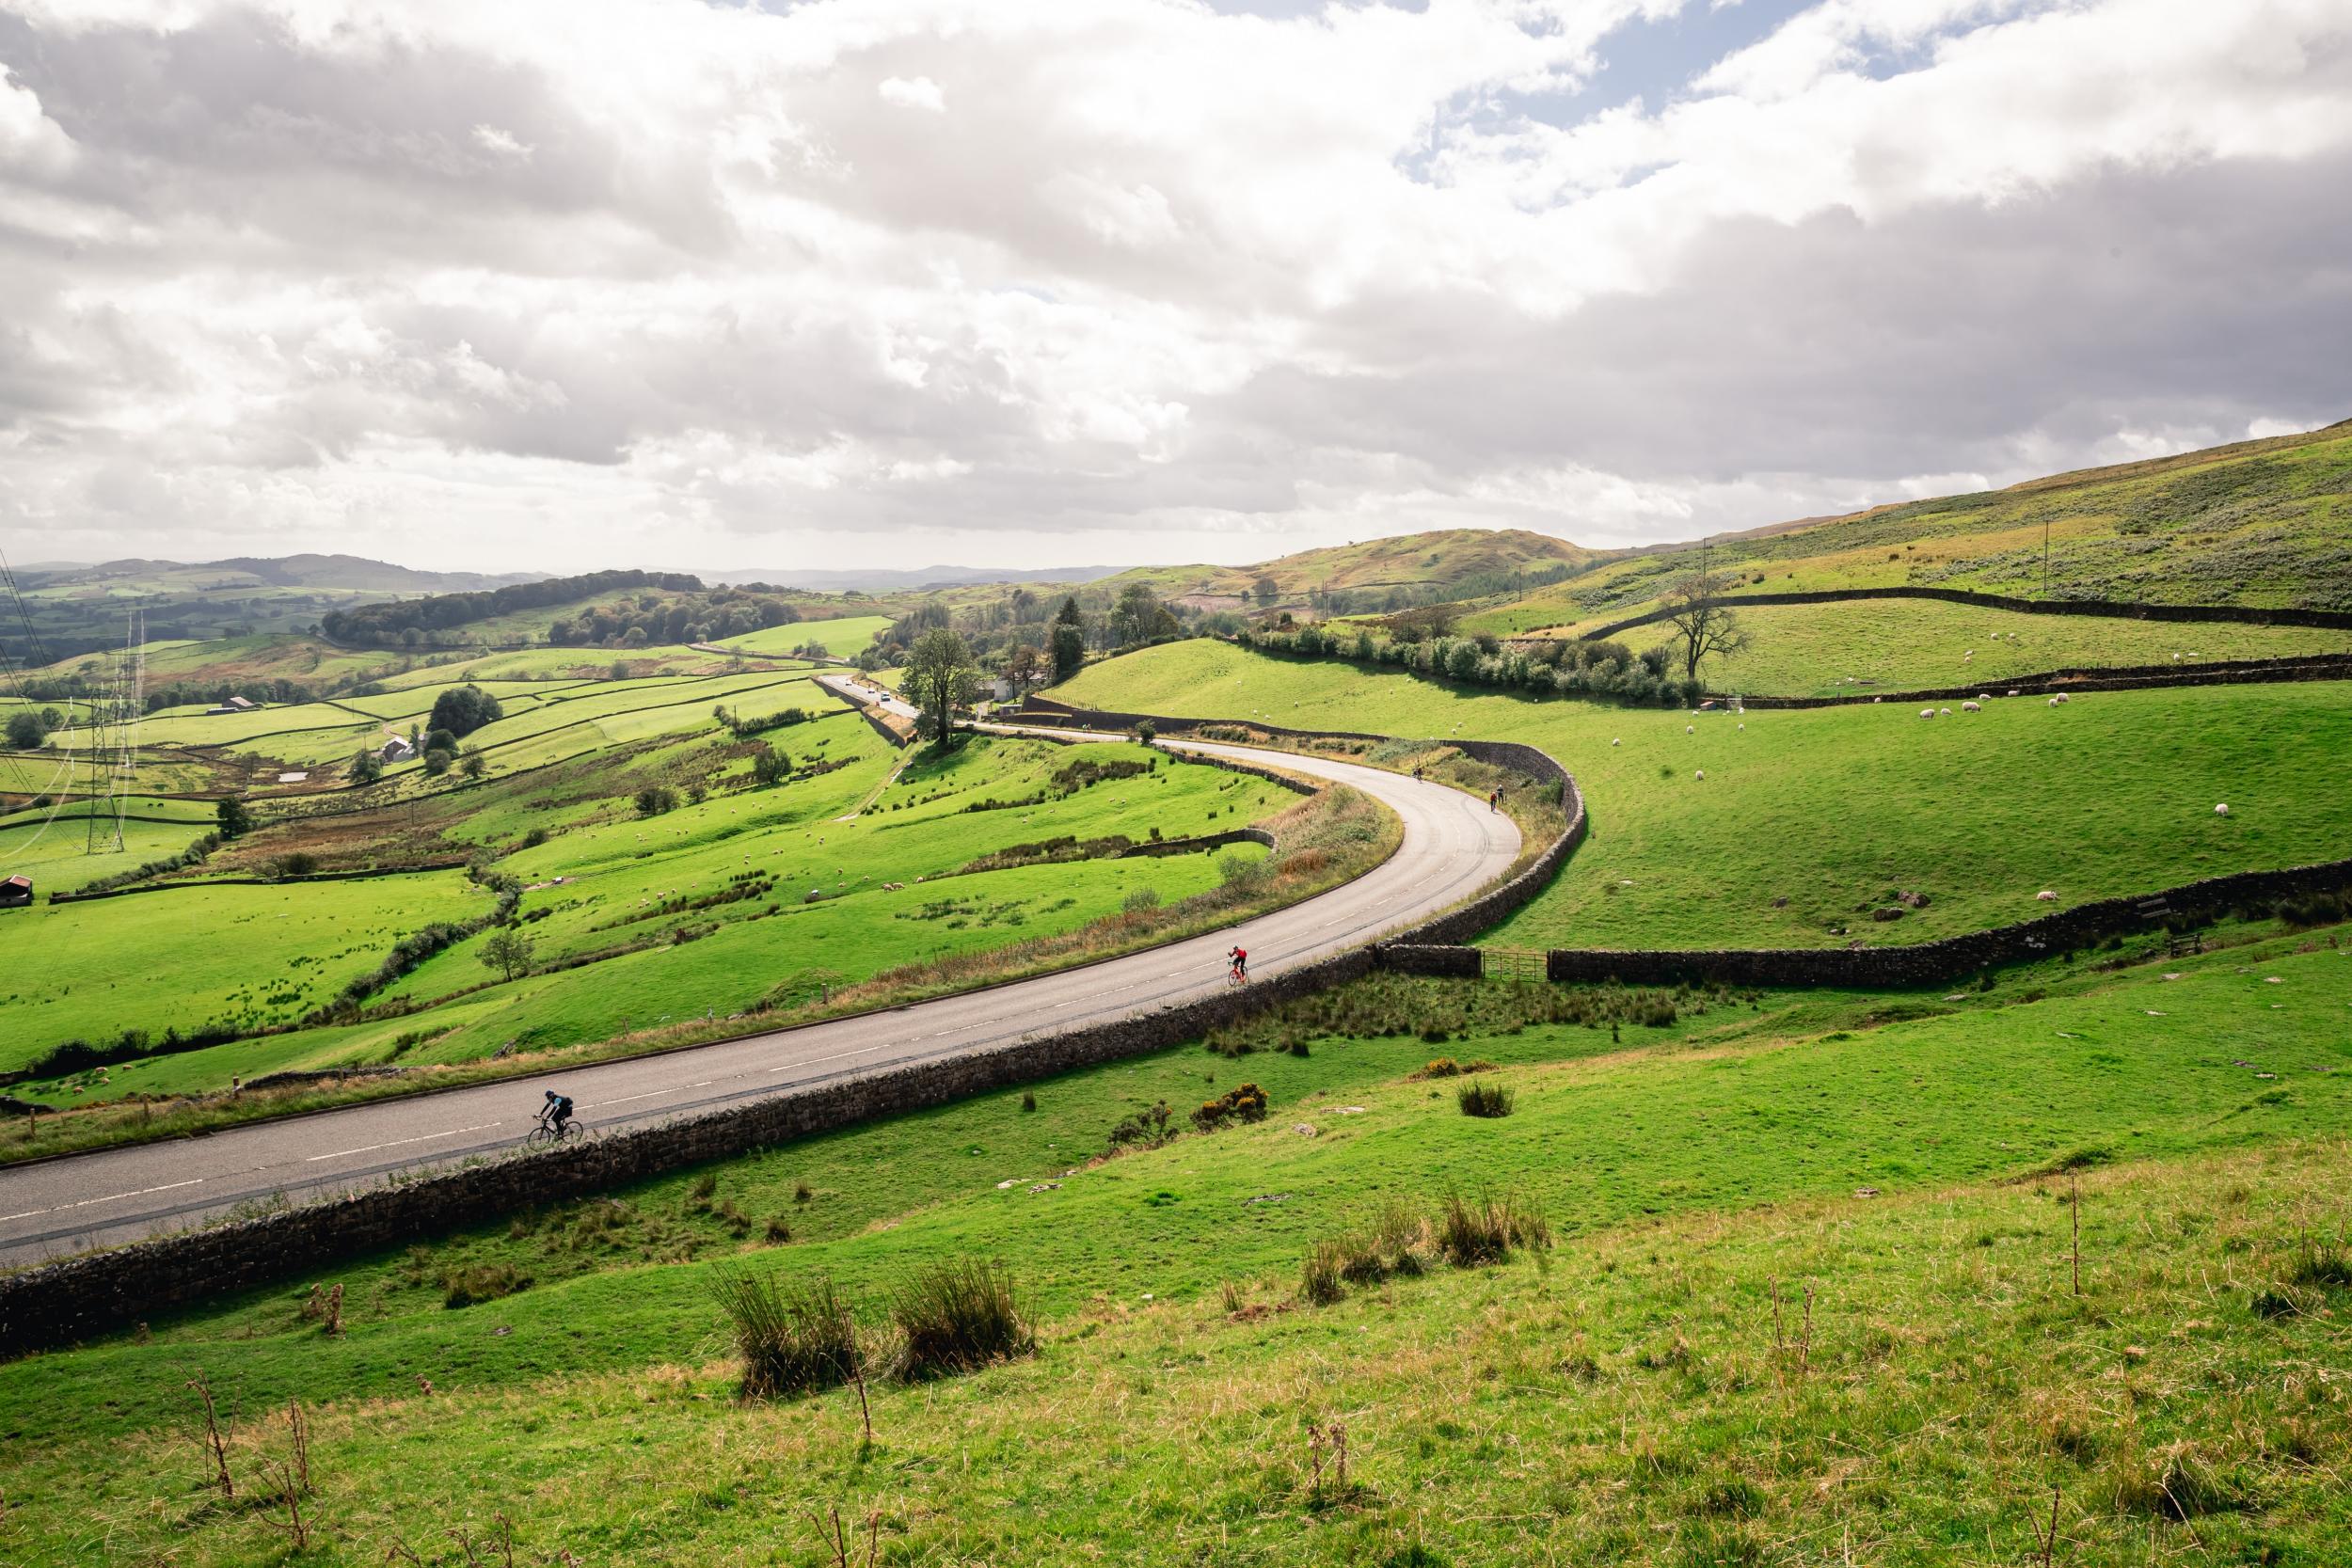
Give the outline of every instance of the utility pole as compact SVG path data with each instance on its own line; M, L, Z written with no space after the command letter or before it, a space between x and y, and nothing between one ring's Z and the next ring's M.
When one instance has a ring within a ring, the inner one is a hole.
M2044 535L2044 569L2042 598L2046 602L2049 598L2050 553L2051 546L2050 540L2051 518L2045 515Z

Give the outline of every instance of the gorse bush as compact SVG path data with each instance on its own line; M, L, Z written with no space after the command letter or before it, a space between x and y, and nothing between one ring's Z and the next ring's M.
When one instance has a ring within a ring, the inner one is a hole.
M739 1391L744 1399L762 1399L828 1387L851 1378L858 1366L859 1350L850 1312L828 1275L818 1273L786 1284L773 1273L718 1271L712 1275L711 1291L729 1321L742 1370Z
M1463 1115L1482 1118L1498 1118L1510 1116L1515 1108L1515 1092L1506 1086L1477 1082L1462 1084L1457 1091L1457 1102Z
M1253 1123L1263 1121L1268 1114L1268 1098L1261 1087L1253 1083L1246 1083L1221 1096L1203 1103L1192 1113L1191 1119L1196 1129L1204 1133L1216 1132L1231 1122Z
M919 1269L890 1295L890 1314L902 1338L898 1371L909 1380L918 1380L967 1371L1033 1352L1036 1342L1009 1271L1000 1262L956 1259Z

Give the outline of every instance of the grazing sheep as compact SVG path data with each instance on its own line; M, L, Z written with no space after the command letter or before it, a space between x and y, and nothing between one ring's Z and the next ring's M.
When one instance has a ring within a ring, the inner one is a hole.
M2053 694L2048 701L2048 705L2054 708L2060 705L2061 698Z
M2056 901L2058 895L2053 890L2042 890L2036 895L2037 899L2041 901Z
M1971 700L1962 703L1962 712L1977 712L1981 711L1981 705L1978 701Z
M1740 732L1744 732L1744 722L1740 722L1737 727Z
M1948 707L1945 707L1940 710L1941 716L1949 716L1952 710Z
M1686 725L1686 734L1694 734L1694 726L1691 725Z
M1621 737L1613 737L1611 743L1613 747L1621 746Z
M1703 781L1706 776L1704 769L1699 769L1695 771L1695 779Z
M1937 715L1937 710L1931 706L1920 710L1920 716L1924 719L1934 719Z
M2230 815L2230 806L2226 803L2217 803L2215 808L2215 815L2225 816Z

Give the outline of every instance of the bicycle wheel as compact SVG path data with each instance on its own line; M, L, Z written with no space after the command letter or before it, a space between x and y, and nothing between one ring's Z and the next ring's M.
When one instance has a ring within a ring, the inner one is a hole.
M552 1146L558 1139L558 1135L552 1129L541 1124L528 1133L524 1141L526 1148L535 1148Z

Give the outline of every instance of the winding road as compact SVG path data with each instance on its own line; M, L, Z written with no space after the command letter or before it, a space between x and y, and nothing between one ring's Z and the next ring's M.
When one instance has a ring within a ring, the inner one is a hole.
M530 1131L548 1086L570 1093L591 1132L627 1127L1173 1006L1219 990L1225 983L1224 951L1237 942L1250 952L1252 974L1266 976L1362 944L1449 908L1501 877L1521 849L1512 820L1458 790L1359 765L1237 746L1163 740L1169 749L1245 760L1352 785L1390 805L1405 827L1398 852L1366 875L1311 899L1219 931L1077 969L869 1015L840 1019L696 1048L247 1125L204 1135L0 1169L0 1264L13 1266L189 1226L257 1199L310 1197L380 1181L397 1171L508 1148Z

